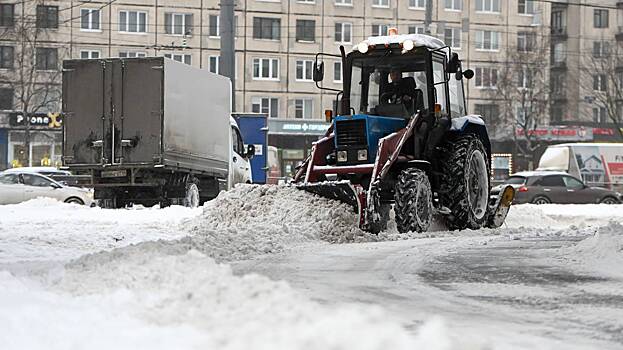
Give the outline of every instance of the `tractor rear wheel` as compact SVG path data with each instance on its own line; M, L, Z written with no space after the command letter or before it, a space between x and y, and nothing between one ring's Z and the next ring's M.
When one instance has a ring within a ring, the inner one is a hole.
M394 207L395 217L397 228L400 233L413 232L423 232L427 231L431 224L433 211L432 202L432 192L430 182L425 172L418 169L406 169L401 172L395 186Z
M489 183L489 165L487 159L487 153L481 141L474 135L468 134L460 137L455 140L444 145L441 157L441 165L442 181L439 193L440 204L450 209L451 213L446 218L446 223L449 229L453 230L472 229L479 229L484 225L487 218L487 214L490 190Z

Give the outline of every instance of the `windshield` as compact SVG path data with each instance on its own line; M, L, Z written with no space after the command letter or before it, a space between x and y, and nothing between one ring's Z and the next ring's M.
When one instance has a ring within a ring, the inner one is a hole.
M350 82L350 105L355 113L409 117L418 110L428 109L428 99L426 69L424 57L410 55L392 56L390 51L381 56L372 56L353 58L352 71Z

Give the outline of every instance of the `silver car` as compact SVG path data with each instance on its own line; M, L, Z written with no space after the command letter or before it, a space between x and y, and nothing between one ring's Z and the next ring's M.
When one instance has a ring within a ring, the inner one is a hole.
M55 181L48 177L37 173L27 172L5 172L0 174L0 205L5 204L14 204L40 197L44 197L53 198L68 203L73 203L90 206L94 206L93 192L87 189L74 187L65 186L60 183Z

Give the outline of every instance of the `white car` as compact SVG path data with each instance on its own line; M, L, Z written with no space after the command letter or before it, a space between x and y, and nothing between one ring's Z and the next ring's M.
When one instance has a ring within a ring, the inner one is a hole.
M58 169L54 167L20 167L18 168L13 168L5 170L1 173L34 173L41 174L47 176L69 176L73 175L68 171Z
M40 197L47 197L56 199L68 203L73 203L90 206L95 206L95 202L93 198L93 192L87 189L74 187L65 186L57 182L46 176L32 172L17 172L13 171L0 173L0 205L5 204L14 204Z

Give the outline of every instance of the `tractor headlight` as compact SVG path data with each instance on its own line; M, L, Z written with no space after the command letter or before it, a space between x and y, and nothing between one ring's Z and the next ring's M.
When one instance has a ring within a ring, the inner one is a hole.
M358 150L357 155L358 161L364 161L368 160L368 153L366 149L362 149L364 150Z
M337 154L337 158L338 162L346 162L348 158L348 156L347 151L338 151Z

